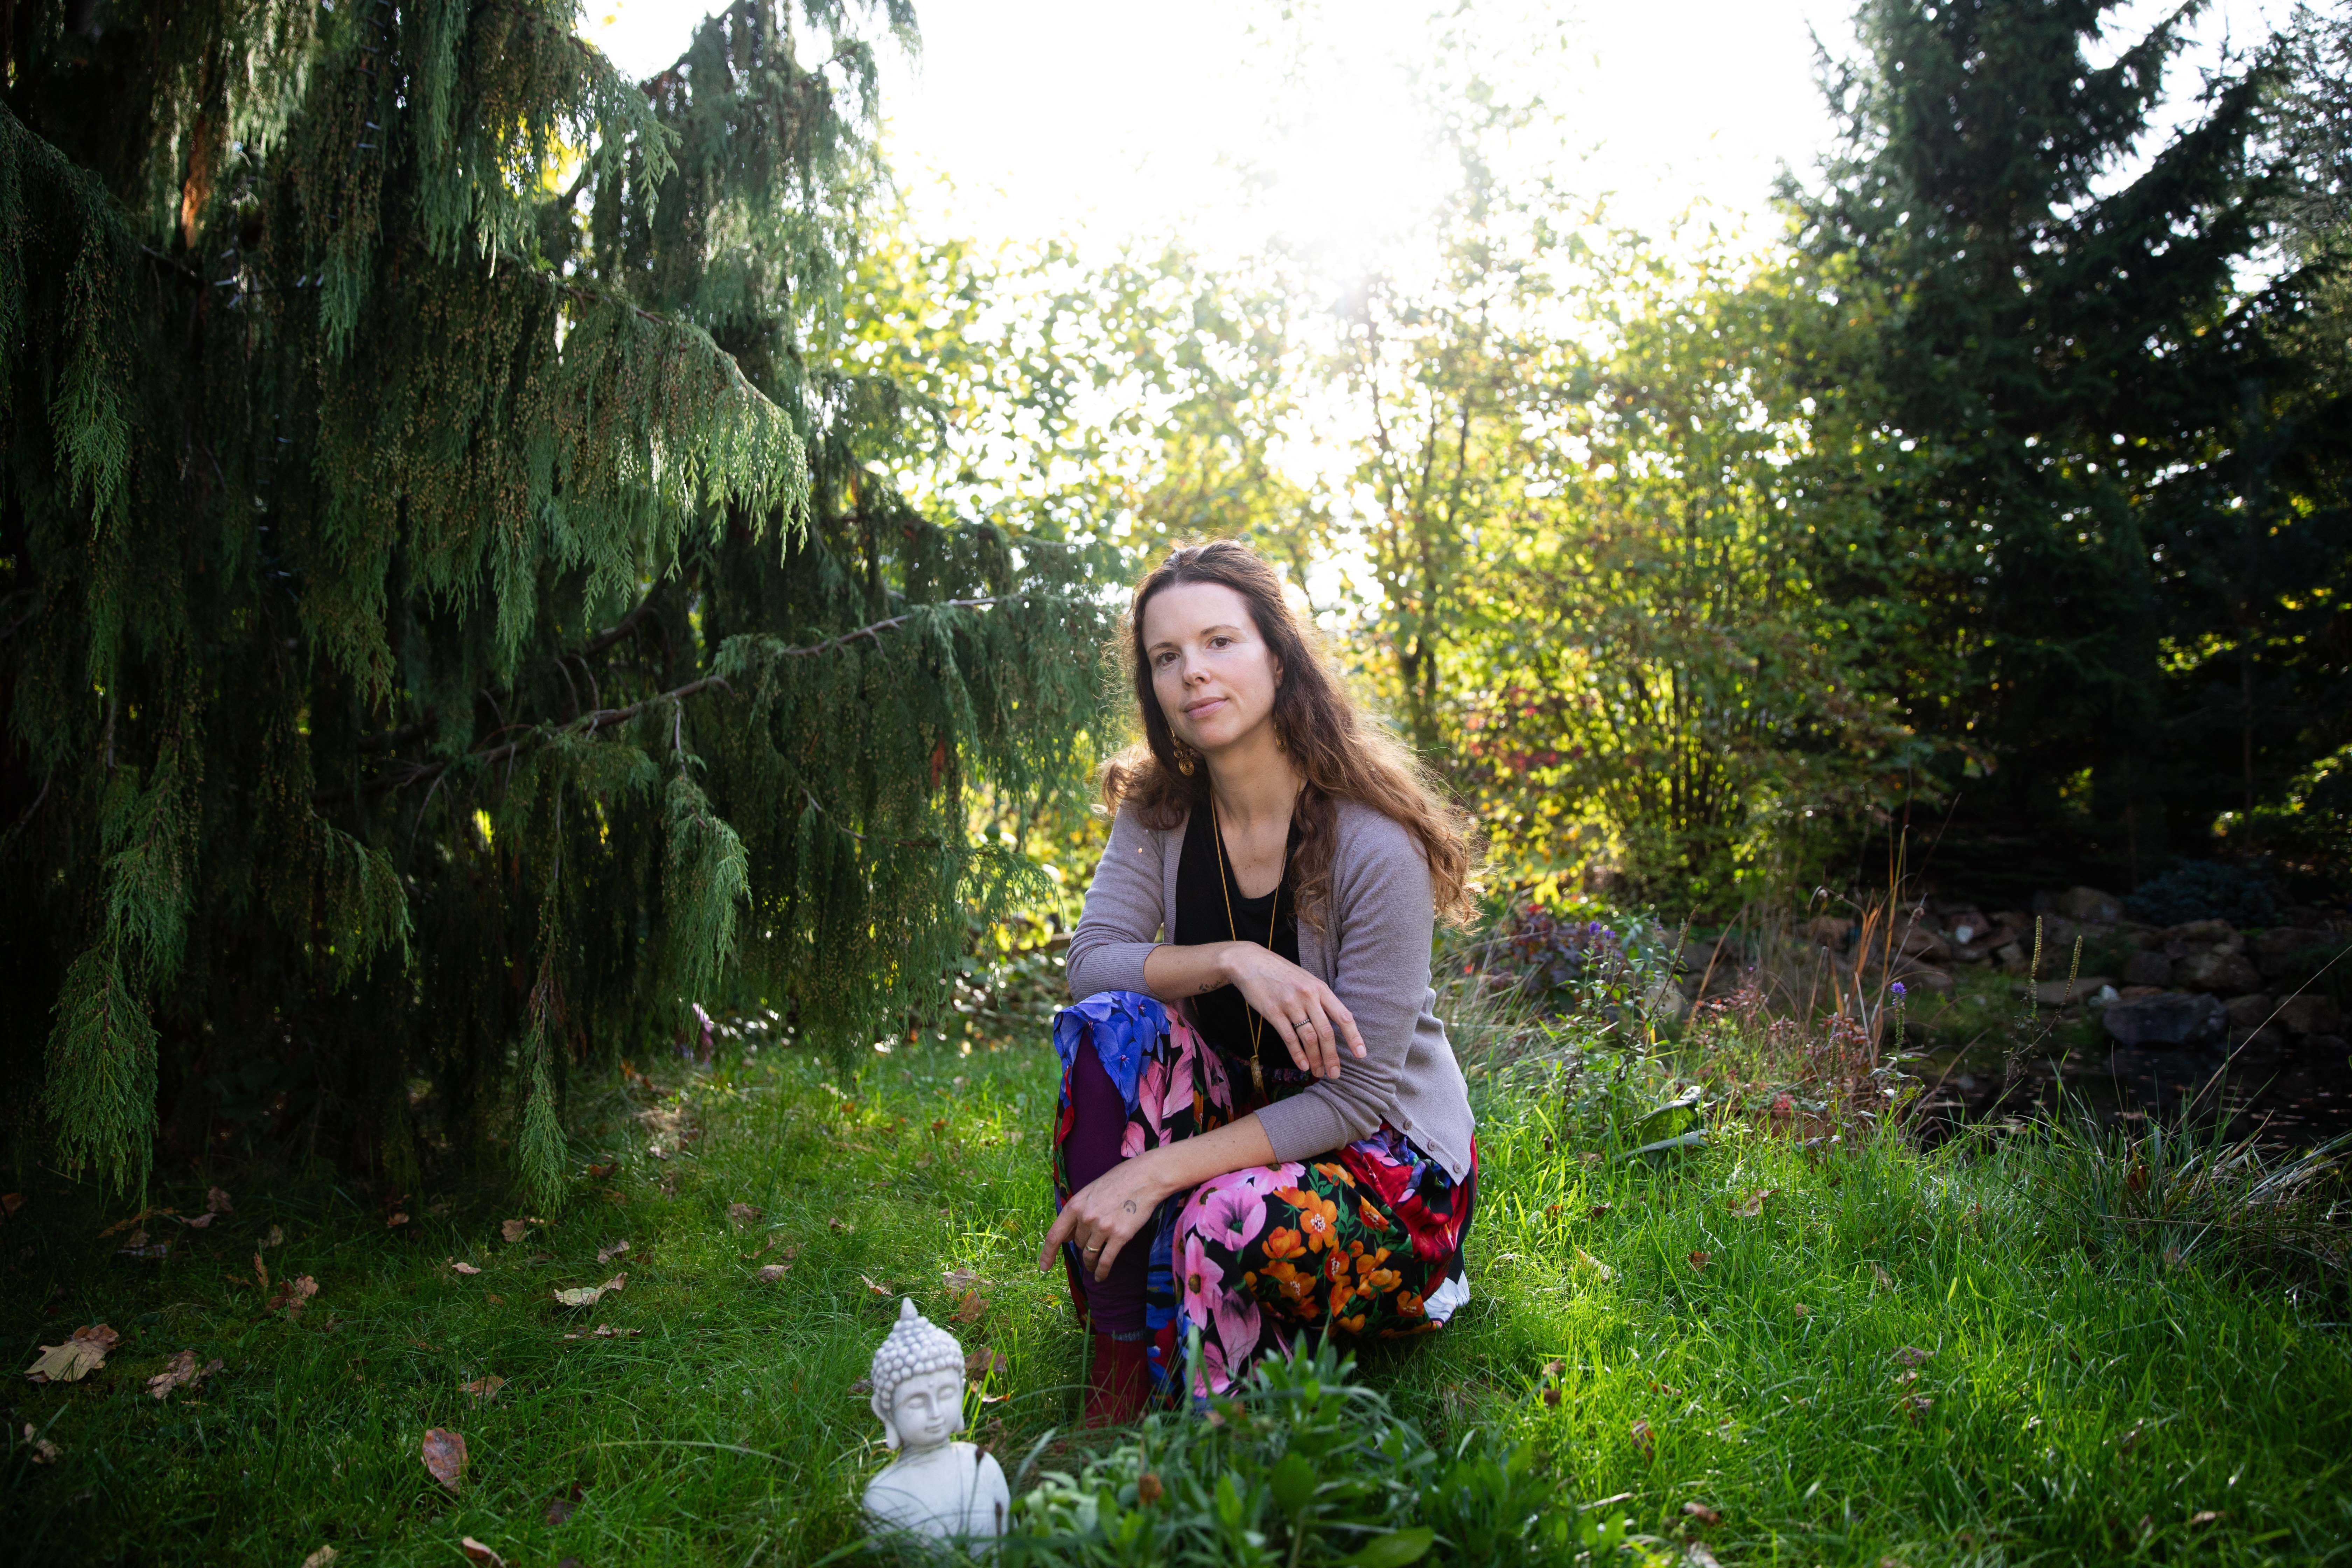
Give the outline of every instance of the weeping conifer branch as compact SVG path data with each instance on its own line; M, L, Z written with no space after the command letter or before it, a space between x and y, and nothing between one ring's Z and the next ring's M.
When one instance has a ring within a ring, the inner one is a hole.
M880 177L869 134L872 54L853 22L911 26L900 5L811 13L849 87L810 67L782 5L739 0L703 25L679 67L640 87L619 79L554 0L364 0L341 6L196 0L164 31L126 8L93 49L46 24L18 32L0 117L0 416L12 462L0 478L0 943L21 983L0 999L0 1047L44 1058L41 1106L10 1130L20 1145L136 1183L150 1161L218 1142L206 1080L249 1068L289 1085L287 1112L348 1163L406 1181L435 1147L510 1140L525 1188L552 1203L566 1169L561 1108L571 1079L667 1039L688 1004L761 995L836 1050L896 1027L956 958L968 905L998 906L1034 871L966 837L967 789L1065 790L1099 700L1105 599L1083 556L914 512L891 489L887 464L928 426L921 398L877 381L840 352L841 289Z

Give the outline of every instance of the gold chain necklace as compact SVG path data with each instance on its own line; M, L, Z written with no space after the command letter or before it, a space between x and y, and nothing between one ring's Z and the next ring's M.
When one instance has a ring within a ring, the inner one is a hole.
M1213 788L1212 792L1213 835L1216 843L1220 872L1220 880L1231 939L1239 942L1232 904L1233 893ZM1249 1017L1250 1047L1249 1067L1255 1091L1262 1100L1265 1092L1259 1051L1265 1020L1244 999L1244 1009ZM1278 916L1282 881L1279 877L1272 899L1265 947L1271 952ZM1282 874L1286 876L1287 842L1286 837Z

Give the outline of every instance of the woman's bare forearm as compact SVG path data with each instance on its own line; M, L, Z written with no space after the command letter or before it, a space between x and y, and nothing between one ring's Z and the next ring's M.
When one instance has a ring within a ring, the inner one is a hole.
M1162 1196L1192 1187L1213 1177L1242 1169L1276 1163L1275 1152L1259 1119L1254 1112L1214 1131L1178 1141L1134 1158L1149 1163L1152 1183Z
M1227 960L1233 950L1246 944L1230 941L1191 945L1160 944L1147 956L1143 972L1147 991L1162 1003L1178 1001L1218 989L1233 982Z

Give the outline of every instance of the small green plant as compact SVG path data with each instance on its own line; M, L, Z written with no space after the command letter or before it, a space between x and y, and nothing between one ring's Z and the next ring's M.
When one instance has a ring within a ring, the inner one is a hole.
M1562 1484L1538 1476L1532 1450L1474 1426L1447 1451L1433 1446L1415 1424L1396 1415L1382 1394L1357 1377L1352 1359L1322 1342L1264 1363L1243 1391L1194 1413L1150 1416L1132 1437L1072 1472L1045 1471L1020 1498L1001 1555L1006 1563L1129 1564L1196 1562L1284 1568L1394 1568L1424 1561L1509 1564L1565 1563L1579 1553L1624 1542L1626 1523L1581 1516Z

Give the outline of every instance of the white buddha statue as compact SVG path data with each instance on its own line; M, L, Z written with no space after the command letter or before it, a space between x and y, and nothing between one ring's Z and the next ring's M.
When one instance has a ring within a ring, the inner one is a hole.
M1005 1478L996 1458L952 1436L963 1427L964 1358L958 1340L920 1315L911 1299L906 1299L894 1329L873 1356L871 1408L885 1428L885 1443L899 1456L869 1483L864 1495L864 1506L877 1531L902 1530L938 1539L966 1538L977 1555L1004 1530L1012 1501Z

